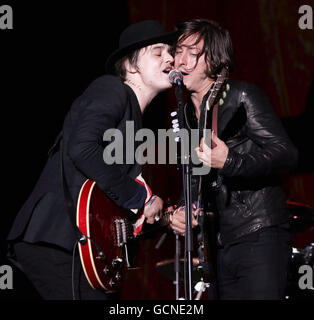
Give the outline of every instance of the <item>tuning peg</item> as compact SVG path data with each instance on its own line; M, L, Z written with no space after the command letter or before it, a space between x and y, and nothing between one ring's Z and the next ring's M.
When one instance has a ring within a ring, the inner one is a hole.
M178 127L177 128L173 128L173 132L176 133L174 132L179 132L180 130Z
M175 130L175 128L179 128L179 124L175 123L177 124L173 124L172 126Z
M179 137L175 137L174 141L177 142L181 141L180 140L180 138Z
M219 100L219 105L221 106L224 102L224 101L221 97Z
M175 111L171 112L170 116L171 115L173 117L177 115L177 113L178 112Z
M224 99L225 99L227 95L226 91L223 91L222 95Z
M175 120L172 120L173 125L174 124L178 123L178 119L173 119Z
M229 91L230 89L230 85L228 84L226 84L226 90Z

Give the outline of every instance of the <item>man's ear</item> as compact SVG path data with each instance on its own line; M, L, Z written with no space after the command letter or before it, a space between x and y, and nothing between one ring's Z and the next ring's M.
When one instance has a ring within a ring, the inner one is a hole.
M135 74L138 70L137 70L136 66L132 65L128 59L127 58L124 62L125 69L127 73Z

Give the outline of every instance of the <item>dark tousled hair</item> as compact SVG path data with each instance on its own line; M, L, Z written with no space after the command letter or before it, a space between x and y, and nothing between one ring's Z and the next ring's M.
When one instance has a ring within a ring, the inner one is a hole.
M141 49L142 48L140 48L123 57L116 61L115 66L115 74L120 77L122 81L125 81L126 79L126 74L127 72L124 64L126 60L129 60L130 65L136 67L137 69L137 65L139 53Z
M198 35L194 44L197 44L202 38L204 42L202 50L198 53L197 60L204 52L206 63L209 59L210 67L207 63L207 67L206 75L215 79L223 67L227 67L230 73L234 68L232 42L228 31L220 26L217 22L204 19L194 19L176 24L180 35L173 49L181 43L191 35Z

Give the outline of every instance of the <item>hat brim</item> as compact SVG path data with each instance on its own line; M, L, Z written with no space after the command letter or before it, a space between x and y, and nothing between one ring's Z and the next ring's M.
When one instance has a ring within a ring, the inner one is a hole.
M174 43L178 36L178 31L173 31L175 32L170 32L159 35L159 36L148 39L134 43L123 48L115 50L108 58L106 62L106 72L111 74L114 73L115 69L115 64L117 61L133 51L153 44L158 43L165 43L170 45Z

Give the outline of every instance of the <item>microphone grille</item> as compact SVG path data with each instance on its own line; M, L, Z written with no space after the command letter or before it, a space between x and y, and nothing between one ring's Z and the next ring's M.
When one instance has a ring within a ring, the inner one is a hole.
M174 69L169 72L168 76L170 83L175 84L179 81L182 81L183 77L182 73L178 70L176 69Z

